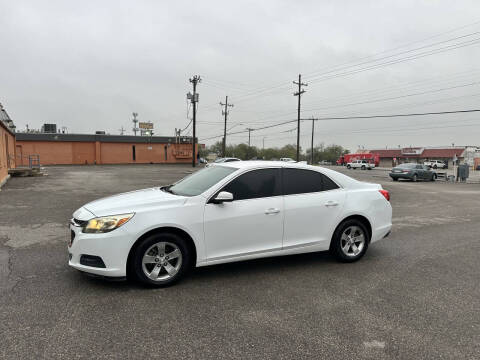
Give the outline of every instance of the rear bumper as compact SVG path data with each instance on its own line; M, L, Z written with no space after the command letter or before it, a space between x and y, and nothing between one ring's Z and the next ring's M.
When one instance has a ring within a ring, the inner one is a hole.
M411 174L393 173L390 173L389 176L393 179L410 179L410 181L413 177L413 175Z
M383 239L389 236L391 232L392 225L391 223L378 228L376 228L373 232L372 237L370 242L373 243Z

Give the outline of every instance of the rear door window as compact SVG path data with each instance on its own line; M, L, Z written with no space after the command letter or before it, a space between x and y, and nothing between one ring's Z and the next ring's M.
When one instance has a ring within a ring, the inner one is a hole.
M309 193L332 190L338 188L338 185L329 178L321 173L316 171L301 169L284 168L283 173L284 195L288 195Z

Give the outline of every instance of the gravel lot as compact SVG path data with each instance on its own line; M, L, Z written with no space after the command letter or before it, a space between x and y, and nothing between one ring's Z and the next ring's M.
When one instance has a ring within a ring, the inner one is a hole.
M370 247L366 256L355 264L340 264L324 253L265 259L198 269L178 285L165 289L146 289L128 282L109 282L86 277L67 266L67 223L73 211L88 201L119 192L169 183L183 176L192 169L185 166L138 165L134 166L82 166L48 167L48 176L33 178L12 178L0 192L0 358L113 358L282 359L316 358L341 359L397 358L408 359L480 359L480 211L480 184L467 184L391 182L384 171L341 170L361 180L380 183L391 192L394 212L394 227L391 237Z

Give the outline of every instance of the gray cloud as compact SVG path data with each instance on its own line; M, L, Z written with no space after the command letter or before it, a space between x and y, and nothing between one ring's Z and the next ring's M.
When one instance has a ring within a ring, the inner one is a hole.
M198 135L200 139L222 133L220 102L227 94L235 105L229 119L240 130L295 118L296 100L292 82L300 71L310 83L302 100L305 116L398 113L477 108L480 90L478 85L365 104L358 103L460 85L480 80L479 46L475 45L390 66L317 83L310 74L475 22L480 5L475 1L284 1L176 1L26 1L4 2L0 5L2 55L0 59L0 98L20 129L27 125L38 129L45 121L67 126L70 132L92 132L99 129L117 134L120 127L131 128L130 118L133 111L140 113L140 119L154 121L157 134L173 135L173 128L187 125L185 95L191 88L187 78L199 73L205 81L197 87L200 94ZM316 140L328 143L338 143L353 149L358 145L369 147L385 146L465 144L478 143L478 126L474 126L478 114L435 117L376 120L343 120L323 122L317 125ZM264 136L268 146L295 142L295 132L281 132L295 128L293 124L253 133L253 144L260 145ZM478 24L402 49L408 49L480 30ZM302 126L302 146L308 147L310 124L306 121ZM248 135L230 136L231 142L245 142ZM244 96L262 88L256 96ZM469 125L452 129L450 124Z

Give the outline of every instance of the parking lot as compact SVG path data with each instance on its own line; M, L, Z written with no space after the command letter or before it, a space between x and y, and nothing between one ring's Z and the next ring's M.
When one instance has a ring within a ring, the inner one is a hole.
M192 168L181 165L128 165L122 166L59 166L47 168L48 176L10 179L0 193L0 358L112 358L284 359L317 358L340 359L397 358L408 359L480 359L480 244L480 185L437 182L392 182L385 171L339 170L363 181L380 183L391 193L393 210L393 231L389 238L371 246L363 259L353 264L338 263L325 253L273 258L199 268L177 285L163 289L149 289L127 282L110 282L87 277L67 266L67 223L73 211L88 201L120 192L170 183L186 175Z

